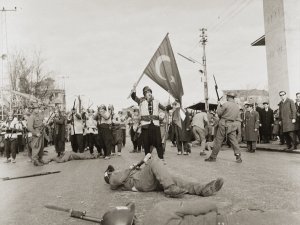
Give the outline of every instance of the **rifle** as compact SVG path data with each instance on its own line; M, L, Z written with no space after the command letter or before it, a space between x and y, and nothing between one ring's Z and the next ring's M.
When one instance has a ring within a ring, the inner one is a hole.
M79 211L71 209L64 208L51 205L45 205L46 208L54 210L59 211L70 213L70 215L71 217L87 221L99 223L101 224L102 223L102 219L86 215L86 211Z
M219 93L218 92L218 87L214 74L213 76L215 84L215 89L218 101L220 101Z
M33 177L40 176L48 175L62 172L60 171L55 171L51 172L46 172L40 173L29 175L22 176L12 177L7 177L1 179L4 181L18 179Z
M135 170L133 169L137 169L145 163L151 158L151 153L148 153L142 160L137 163L132 165L131 167L130 165L130 169Z
M72 121L74 136L76 134L75 131L74 118L74 113L75 109L76 97L73 104L72 113Z

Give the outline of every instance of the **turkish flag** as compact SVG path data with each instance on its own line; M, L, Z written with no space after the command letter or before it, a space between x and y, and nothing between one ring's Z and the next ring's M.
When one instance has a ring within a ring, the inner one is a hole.
M144 71L145 74L164 89L170 93L173 97L181 102L182 97L184 93L183 90L181 79L176 62L172 48L167 34L152 58Z

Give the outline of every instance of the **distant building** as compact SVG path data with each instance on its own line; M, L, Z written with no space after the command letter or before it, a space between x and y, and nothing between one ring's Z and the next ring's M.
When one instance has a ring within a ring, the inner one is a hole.
M278 92L284 89L290 98L295 99L295 93L300 92L300 15L300 0L263 0L265 34L250 45L255 46L266 46L267 67L268 73L268 82L270 98L270 105L275 108L280 100Z

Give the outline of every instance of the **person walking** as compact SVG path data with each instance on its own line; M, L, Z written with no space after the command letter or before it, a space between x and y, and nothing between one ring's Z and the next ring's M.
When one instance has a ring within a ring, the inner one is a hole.
M191 126L192 124L192 129L194 136L196 140L200 145L200 154L201 156L205 156L206 155L205 151L206 135L205 129L205 125L209 123L208 117L206 112L202 111L196 113L193 118L192 121Z
M217 110L217 114L220 119L218 125L213 145L214 147L212 152L209 158L205 159L206 162L215 162L218 154L221 148L223 142L225 138L228 139L231 144L232 149L233 148L237 163L242 163L241 154L236 135L238 127L237 121L239 117L239 106L234 100L236 96L235 93L229 92L226 94L227 102L220 101Z

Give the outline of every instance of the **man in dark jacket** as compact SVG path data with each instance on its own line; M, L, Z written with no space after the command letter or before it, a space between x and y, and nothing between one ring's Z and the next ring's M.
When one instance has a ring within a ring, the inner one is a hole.
M300 93L299 91L296 95L296 104L295 102L296 110L296 135L298 138L298 145L300 142Z
M262 141L265 143L270 143L270 141L272 134L272 130L274 123L274 115L273 110L269 107L269 103L268 102L264 102L263 105L264 105L264 109L261 109L259 113L260 119L260 130L262 137Z
M281 124L283 132L286 141L287 147L286 151L287 150L291 151L292 150L297 149L297 142L294 133L296 129L296 109L294 101L288 98L285 91L280 91L279 94L281 98L281 102L279 104L279 120Z
M54 140L55 150L58 156L59 157L65 150L65 141L66 123L67 122L66 118L60 110L56 109L55 112L55 116L53 120L54 128Z
M258 139L258 131L260 122L259 121L259 113L252 108L254 107L252 103L246 103L245 105L247 110L245 114L245 140L247 143L247 152L249 152L254 153L256 149L256 143Z

